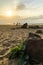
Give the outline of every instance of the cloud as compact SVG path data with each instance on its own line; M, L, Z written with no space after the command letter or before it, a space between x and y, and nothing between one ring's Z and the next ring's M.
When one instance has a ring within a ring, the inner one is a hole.
M25 4L23 4L19 3L16 7L16 10L22 10L26 9L26 8Z
M29 17L29 19L34 20L42 20L43 19L43 15L41 15L37 16Z

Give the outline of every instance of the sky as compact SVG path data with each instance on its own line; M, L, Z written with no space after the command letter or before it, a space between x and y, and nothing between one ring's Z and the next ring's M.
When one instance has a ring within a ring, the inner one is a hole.
M12 10L13 11L13 15L17 15L17 14L22 16L22 15L26 16L25 15L30 17L31 16L36 16L43 15L43 0L0 0L0 16L2 14L6 14L4 13L8 10ZM21 13L22 13L22 14L21 15Z
M25 17L34 17L34 16L38 18L38 19L41 18L43 19L43 0L0 0L0 15L5 16L16 16L17 15ZM40 16L41 16L41 17L40 18ZM36 20L36 19L35 18L35 20Z

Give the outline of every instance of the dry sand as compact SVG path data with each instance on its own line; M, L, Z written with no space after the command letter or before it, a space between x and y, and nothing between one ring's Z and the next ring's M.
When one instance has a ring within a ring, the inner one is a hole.
M11 48L12 48L19 44L21 40L26 40L29 34L29 30L27 29L18 29L12 30L11 28L15 27L13 26L14 27L10 26L0 26L0 65L15 65L15 62L13 60L9 60L7 57L7 56L10 52ZM12 63L11 64L11 62L12 62Z

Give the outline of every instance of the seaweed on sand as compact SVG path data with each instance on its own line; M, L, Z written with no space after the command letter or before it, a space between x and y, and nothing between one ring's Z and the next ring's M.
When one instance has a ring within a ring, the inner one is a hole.
M20 58L24 51L24 42L22 40L19 45L14 48L12 48L9 56L9 59Z

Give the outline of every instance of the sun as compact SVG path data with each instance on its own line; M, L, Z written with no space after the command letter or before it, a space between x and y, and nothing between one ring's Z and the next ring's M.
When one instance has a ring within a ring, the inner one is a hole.
M12 15L12 11L8 10L10 11L6 11L6 16L11 17Z

